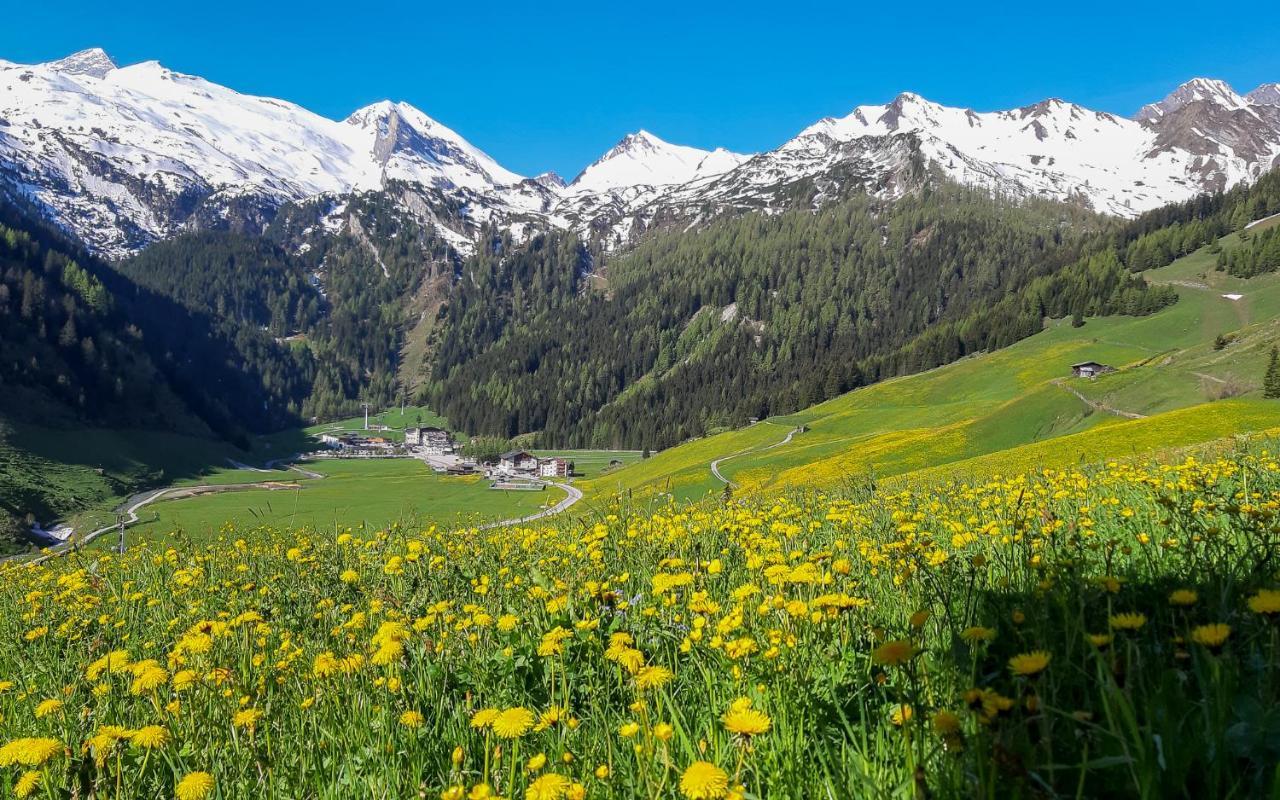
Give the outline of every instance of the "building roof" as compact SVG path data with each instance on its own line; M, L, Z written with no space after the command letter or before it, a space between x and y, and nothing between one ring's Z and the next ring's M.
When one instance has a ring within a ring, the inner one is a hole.
M1089 366L1093 366L1103 367L1108 366L1099 362L1093 361L1085 361L1070 365L1073 369L1078 368Z
M514 450L503 453L500 457L507 460L514 460L521 456L531 456L531 454L526 451L520 450Z

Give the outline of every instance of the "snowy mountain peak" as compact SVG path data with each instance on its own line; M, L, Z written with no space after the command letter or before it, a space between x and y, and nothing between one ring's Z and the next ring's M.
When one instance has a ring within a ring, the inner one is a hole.
M1204 78L1195 78L1181 85L1161 101L1143 106L1135 116L1138 121L1153 122L1194 102L1205 102L1231 110L1248 107L1249 102L1234 91L1232 87L1223 80Z
M408 103L383 100L358 110L344 121L372 139L367 144L376 163L383 168L385 177L441 186L460 186L478 190L517 184L524 178L504 168L461 136Z
M1250 103L1260 105L1276 105L1280 106L1280 83L1271 83L1267 84L1262 84L1252 91L1248 93L1245 97Z
M56 61L50 62L46 65L52 70L67 74L89 76L100 79L118 67L103 49L95 47L80 51Z
M601 192L639 186L659 186L683 183L725 173L749 158L722 148L711 151L669 143L643 129L626 135L613 147L576 177L569 187L575 191Z

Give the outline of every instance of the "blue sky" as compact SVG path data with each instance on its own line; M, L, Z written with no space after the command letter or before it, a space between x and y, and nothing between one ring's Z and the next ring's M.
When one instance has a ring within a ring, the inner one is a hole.
M528 175L553 168L569 179L626 133L643 127L674 143L752 151L775 147L818 118L845 114L857 104L888 101L901 90L915 91L935 101L987 110L1019 106L1052 96L1127 115L1193 76L1221 77L1243 93L1262 82L1280 81L1280 16L1269 3L1062 3L1049 10L1012 11L963 3L784 3L610 2L532 4L485 0L355 3L319 0L303 3L233 0L218 3L57 0L17 0L7 3L0 32L0 58L22 62L46 61L89 46L103 46L120 64L153 59L245 92L285 98L336 119L379 99L405 100L458 131L509 168Z

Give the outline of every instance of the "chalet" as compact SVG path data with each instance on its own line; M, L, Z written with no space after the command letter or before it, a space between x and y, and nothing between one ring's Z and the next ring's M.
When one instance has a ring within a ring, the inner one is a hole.
M320 434L319 439L321 443L330 448L335 449L339 448L343 446L342 437L331 433Z
M572 474L574 467L573 463L562 458L554 457L540 460L539 467L539 473L541 477L548 478L564 478L568 477Z
M536 473L539 469L539 461L536 456L526 451L514 450L502 454L499 459L497 470L508 474L520 472Z
M1099 375L1115 371L1113 367L1093 361L1087 361L1071 365L1074 377L1094 378Z

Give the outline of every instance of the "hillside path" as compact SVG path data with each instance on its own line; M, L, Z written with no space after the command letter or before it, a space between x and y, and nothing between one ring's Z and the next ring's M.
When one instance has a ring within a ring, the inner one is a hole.
M1056 379L1050 382L1072 394L1088 406L1095 410L1130 419L1142 419L1148 415L1117 409L1094 400L1088 397L1073 387L1068 385L1061 379Z
M723 476L719 469L721 463L732 458L753 453L764 452L790 443L795 435L801 431L798 427L790 430L783 439L773 444L762 447L748 448L713 460L710 464L710 470L715 478L728 486L733 487L734 483ZM775 424L766 420L755 424Z

